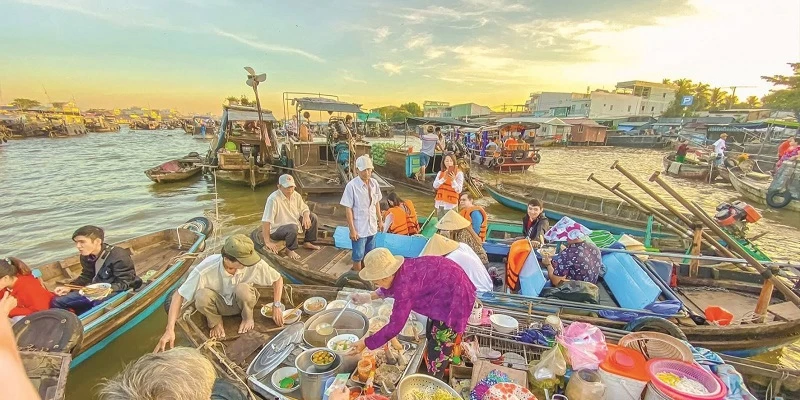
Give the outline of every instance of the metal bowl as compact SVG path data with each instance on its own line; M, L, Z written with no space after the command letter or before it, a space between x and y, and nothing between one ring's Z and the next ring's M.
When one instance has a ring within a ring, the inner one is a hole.
M351 334L356 335L359 339L364 337L368 330L368 318L362 313L357 310L349 308L345 310L339 309L334 309L322 311L310 317L305 323L303 337L304 341L311 346L316 347L325 348L329 339L336 335L347 334ZM317 326L323 323L331 324L339 313L342 312L341 316L334 327L334 332L330 335L321 335L315 331Z

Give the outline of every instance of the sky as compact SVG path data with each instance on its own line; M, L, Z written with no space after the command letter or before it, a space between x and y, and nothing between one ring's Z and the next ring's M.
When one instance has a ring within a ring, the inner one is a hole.
M519 0L351 0L312 2L259 0L0 0L0 104L21 97L47 102L74 99L80 108L116 108L136 105L153 108L176 108L186 113L219 113L225 96L253 93L245 84L245 65L268 75L259 92L264 106L283 116L283 91L334 94L368 108L413 101L473 102L492 107L508 104L523 104L532 92L612 89L618 81L689 78L716 86L739 86L736 96L763 95L772 87L759 76L790 73L788 62L800 62L800 1L796 0Z

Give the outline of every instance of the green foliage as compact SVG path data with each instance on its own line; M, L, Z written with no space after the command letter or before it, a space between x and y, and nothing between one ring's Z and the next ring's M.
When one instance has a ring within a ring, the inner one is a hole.
M29 99L23 98L15 98L11 103L11 105L16 107L20 109L29 109L40 105L40 102L36 100Z
M256 101L252 101L248 99L246 95L242 94L244 95L242 95L238 97L234 96L230 96L226 97L225 101L226 101L228 105L254 106Z
M404 122L406 118L414 116L413 114L406 109L400 107L394 106L386 106L371 110L380 113L382 121L393 122ZM412 104L416 104L414 103L408 103L403 105Z
M423 116L423 111L419 104L418 104L414 102L408 102L410 103L405 103L400 105L400 109L402 109L406 111L412 116L420 117Z
M768 76L762 76L761 78L775 85L782 88L771 92L762 99L766 107L781 110L794 112L796 120L800 121L800 63L788 63L793 71L793 75L789 76L780 75Z

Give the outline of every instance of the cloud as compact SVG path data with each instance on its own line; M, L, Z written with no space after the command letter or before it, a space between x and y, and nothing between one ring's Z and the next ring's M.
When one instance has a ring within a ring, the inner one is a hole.
M375 34L375 36L373 40L375 43L379 43L385 40L391 33L391 32L388 26L383 26L379 27L374 30Z
M502 12L521 12L530 10L529 6L520 3L503 0L463 0L464 3L473 7L489 11Z
M385 62L380 62L373 65L373 67L377 70L383 71L387 73L387 74L391 76L396 74L400 74L405 67L405 66L389 62L383 61Z
M341 79L348 82L365 84L368 83L364 80L356 78L353 75L349 70L343 69L338 70Z
M391 34L391 29L387 26L380 26L376 28L367 27L363 26L351 25L347 25L341 28L345 31L356 32L367 32L371 41L375 43L381 43L387 39Z
M425 49L424 53L424 57L428 60L432 60L440 57L444 55L445 53L445 48L439 47L429 47Z
M432 36L427 33L423 33L412 36L405 44L406 49L412 49L422 47L429 45L432 41Z
M258 42L241 36L214 28L213 32L218 36L228 38L251 47L258 50L275 53L287 53L299 55L320 63L327 62L322 58L300 49L278 45L275 45Z

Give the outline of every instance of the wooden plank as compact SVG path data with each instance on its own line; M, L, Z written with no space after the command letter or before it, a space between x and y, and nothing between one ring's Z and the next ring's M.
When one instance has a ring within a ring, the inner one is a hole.
M767 310L768 312L773 314L779 318L787 321L796 320L800 319L800 308L792 303L787 301L782 303L769 306Z

